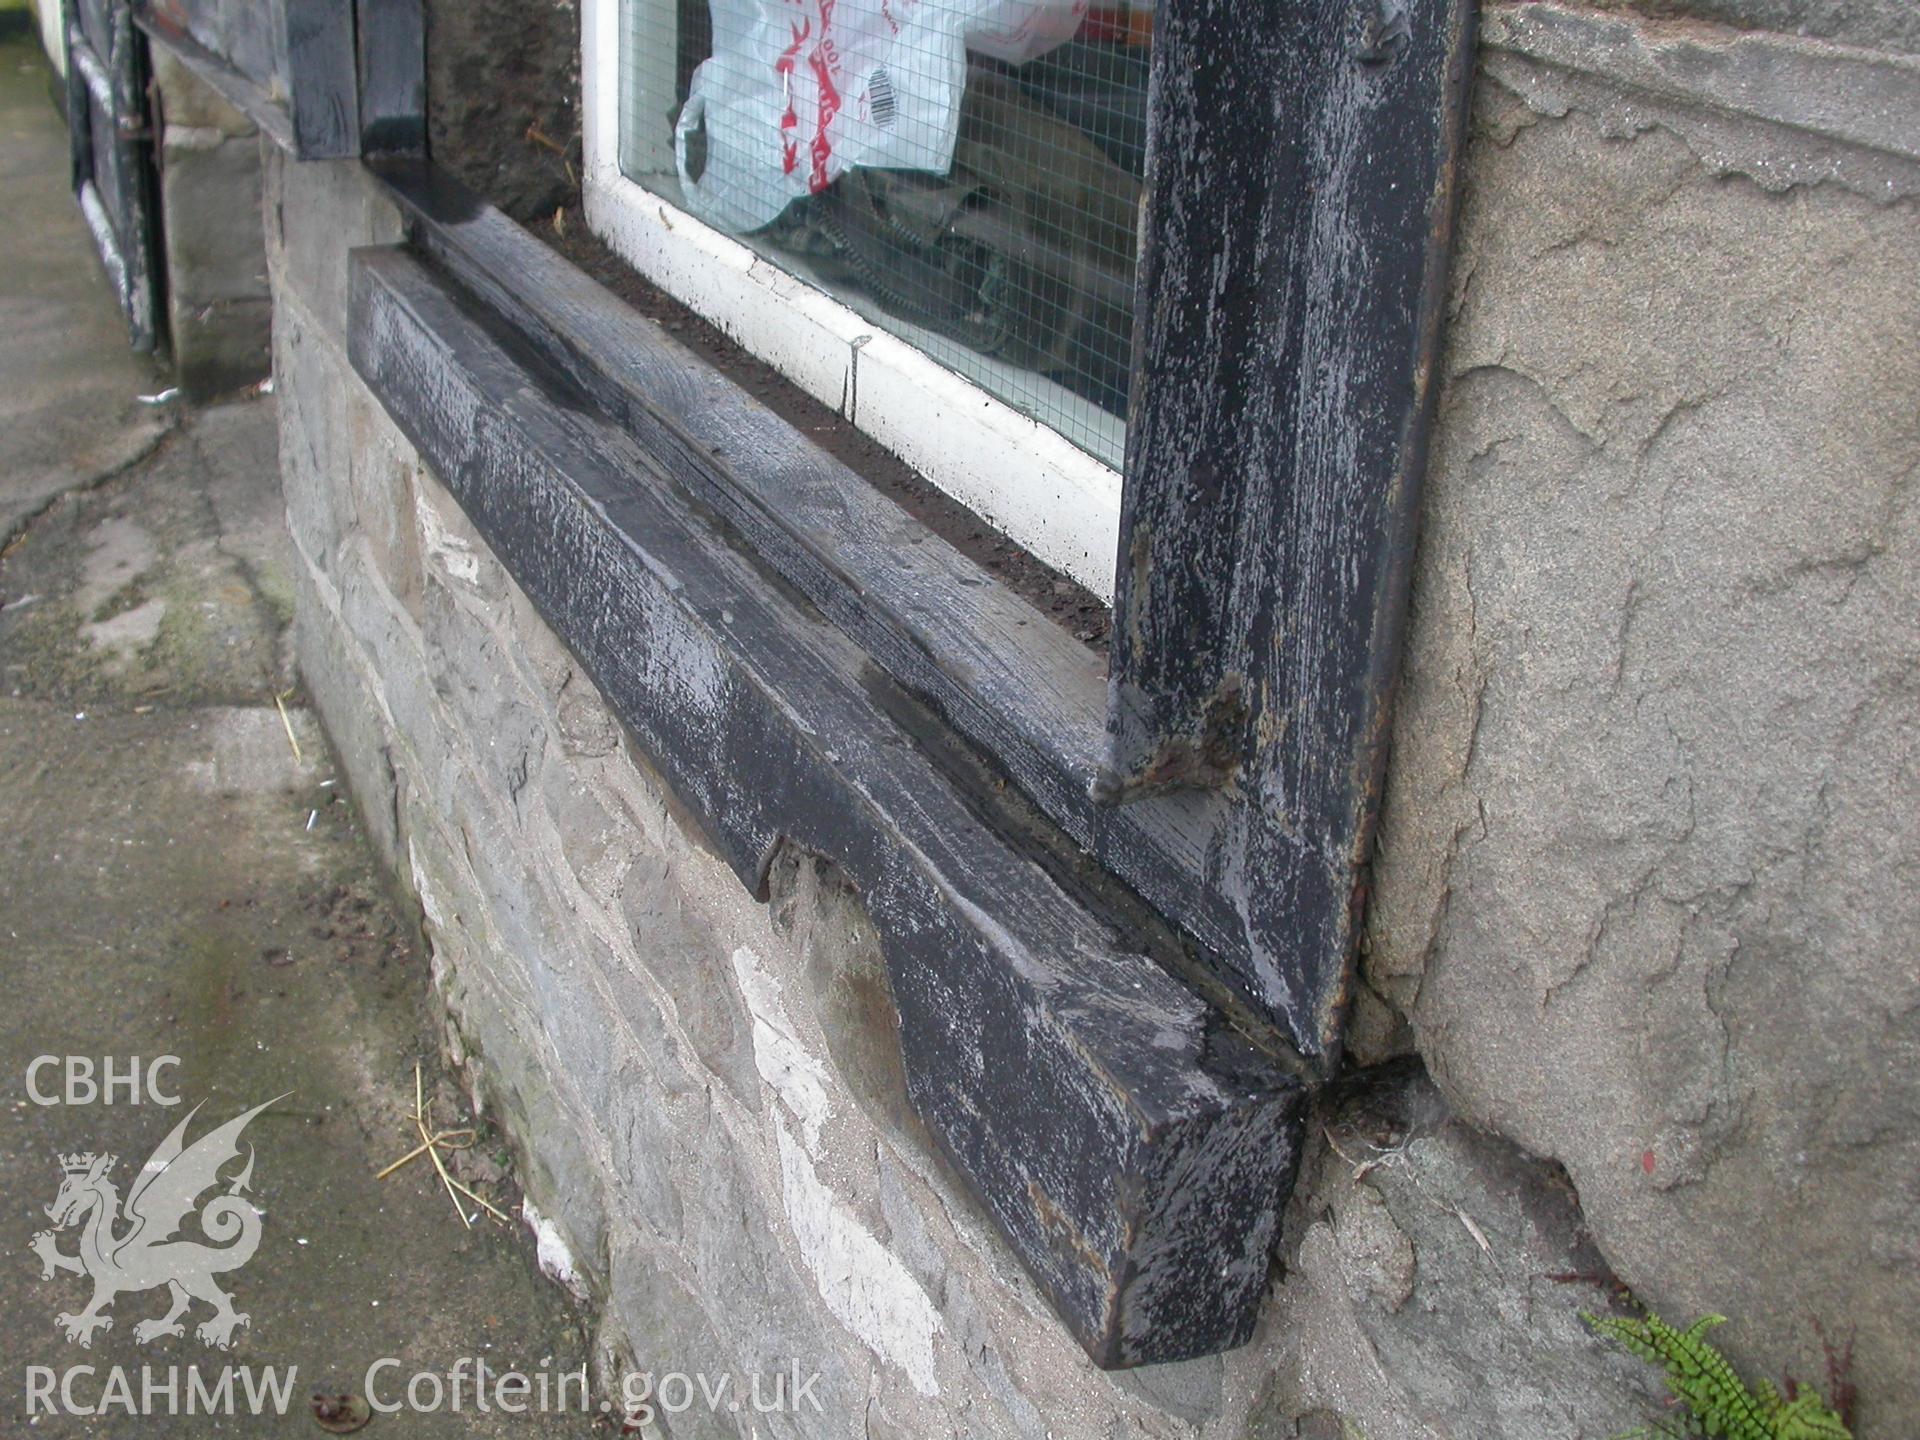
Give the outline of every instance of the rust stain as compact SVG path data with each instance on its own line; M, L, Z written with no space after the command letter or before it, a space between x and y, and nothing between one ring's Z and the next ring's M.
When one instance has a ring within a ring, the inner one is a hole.
M1111 1285L1111 1275L1106 1258L1090 1245L1077 1225L1047 1194L1036 1180L1029 1179L1027 1186L1029 1201L1043 1228L1053 1240L1064 1242L1083 1263L1102 1277Z
M1243 677L1237 672L1228 672L1203 702L1193 732L1165 736L1148 758L1123 782L1123 793L1130 798L1180 787L1216 789L1232 784L1244 764L1246 739L1252 718L1245 695Z

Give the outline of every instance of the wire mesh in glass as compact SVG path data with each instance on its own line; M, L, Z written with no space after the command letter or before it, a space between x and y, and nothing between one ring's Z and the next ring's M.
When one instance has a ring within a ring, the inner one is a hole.
M1089 6L1089 0L622 0L620 164L625 175L811 282L1111 465L1121 463L1127 408L1152 2Z

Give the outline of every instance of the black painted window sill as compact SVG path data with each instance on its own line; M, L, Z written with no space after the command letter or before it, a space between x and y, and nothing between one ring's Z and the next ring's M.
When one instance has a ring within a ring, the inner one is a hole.
M418 162L377 168L410 219L411 245L355 253L349 343L355 368L600 687L651 760L757 895L776 848L790 842L830 859L855 883L883 941L912 1103L1092 1357L1106 1367L1190 1357L1241 1344L1251 1332L1298 1149L1307 1088L1282 1051L1259 1049L1215 1006L1143 951L1154 922L1101 879L1098 865L1036 813L996 801L996 781L942 716L969 706L1000 749L1084 795L1094 767L1102 693L1097 659L707 365L491 208Z

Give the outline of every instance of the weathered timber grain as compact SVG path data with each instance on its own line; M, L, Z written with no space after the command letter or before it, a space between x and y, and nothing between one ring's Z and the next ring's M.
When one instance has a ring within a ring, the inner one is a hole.
M1157 10L1135 392L1122 506L1103 796L1116 802L1177 787L1221 790L1235 797L1224 887L1249 913L1249 984L1312 1054L1333 1054L1350 966L1359 888L1372 832L1434 391L1432 381L1472 46L1473 0L1320 0L1253 8L1223 0L1169 0Z
M866 652L771 577L683 493L652 455L562 378L499 338L449 284L401 250L358 251L353 264L350 347L355 368L598 684L648 756L747 883L761 890L771 855L785 841L830 858L854 881L883 941L912 1103L1091 1356L1108 1367L1205 1354L1246 1340L1265 1285L1269 1252L1297 1156L1305 1090L1260 1060L1209 1007L1064 895L1047 873L994 834L871 696Z
M360 153L366 156L381 154L424 154L427 144L425 22L422 0L356 0Z
M358 154L360 136L353 0L282 0L287 106L298 159L347 158Z
M1100 657L800 433L754 395L437 168L402 160L374 166L411 221L414 244L452 274L627 431L684 492L720 513L786 579L997 764L1072 840L1199 945L1202 959L1230 977L1248 968L1245 960L1220 961L1245 947L1247 933L1238 911L1206 877L1227 806L1219 796L1177 793L1119 809L1095 803L1091 791L1101 756L1105 679Z

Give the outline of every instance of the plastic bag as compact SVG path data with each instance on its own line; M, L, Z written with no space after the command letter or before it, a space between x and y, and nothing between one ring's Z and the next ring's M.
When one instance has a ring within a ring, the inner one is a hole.
M736 234L760 229L799 196L819 193L853 165L945 173L952 162L968 48L1018 65L1070 39L1086 15L1089 0L711 0L714 54L697 68L675 130L675 156L685 203L701 219Z

